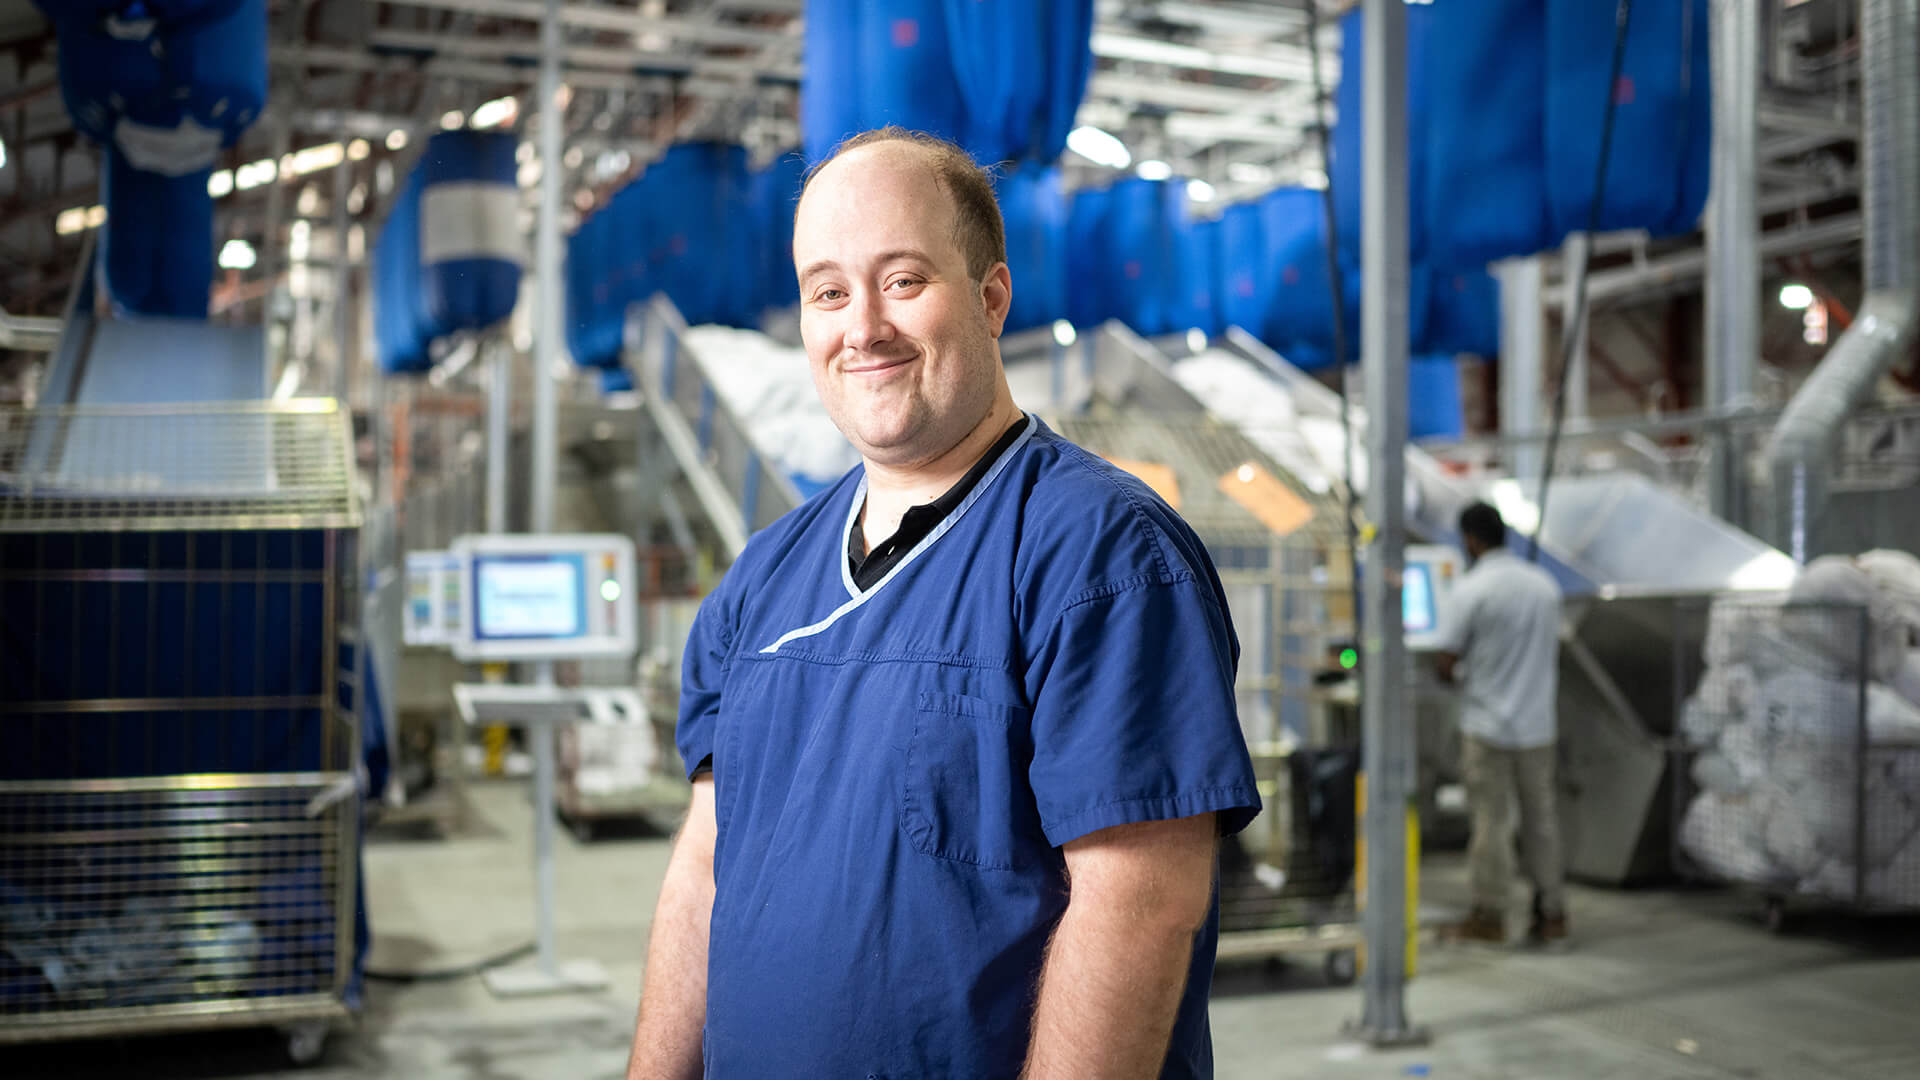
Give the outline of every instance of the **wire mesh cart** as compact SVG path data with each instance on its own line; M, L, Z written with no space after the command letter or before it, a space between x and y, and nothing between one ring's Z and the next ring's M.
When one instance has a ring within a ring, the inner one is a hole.
M1890 636L1865 607L1725 597L1682 613L1694 632L1674 637L1702 643L1698 652L1675 659L1679 725L1675 740L1675 858L1681 875L1744 887L1764 897L1768 928L1781 931L1795 906L1860 911L1920 911L1920 707L1879 680L1908 654L1904 627Z
M357 611L354 547L358 522L347 419L332 400L231 404L0 410L0 773L0 1043L239 1025L282 1025L296 1061L317 1059L330 1024L350 1017L365 934L359 903L359 727L344 700L342 633Z
M1048 422L1065 437L1138 475L1174 506L1207 545L1224 587L1242 652L1235 692L1266 809L1248 828L1222 847L1220 958L1277 957L1294 953L1322 954L1329 980L1341 984L1354 978L1360 941L1354 887L1358 742L1346 740L1325 692L1316 689L1316 674L1332 666L1338 649L1352 635L1351 574L1346 556L1343 510L1335 492L1310 490L1239 430L1201 414L1165 416L1099 409L1085 416L1048 416Z

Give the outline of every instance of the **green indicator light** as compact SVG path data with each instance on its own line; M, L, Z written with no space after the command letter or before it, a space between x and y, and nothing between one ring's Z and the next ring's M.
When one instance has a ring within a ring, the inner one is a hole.
M1339 662L1343 669L1350 670L1356 667L1359 659L1357 650L1350 648L1343 648L1339 655Z
M614 579L603 580L600 590L600 594L605 601L610 602L617 601L621 594L621 587L618 581Z

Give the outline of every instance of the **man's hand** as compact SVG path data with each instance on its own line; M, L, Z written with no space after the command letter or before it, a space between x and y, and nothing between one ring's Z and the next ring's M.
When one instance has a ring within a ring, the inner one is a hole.
M1440 651L1435 656L1436 672L1441 682L1450 685L1455 683L1460 656L1456 653L1448 651Z
M1155 1077L1161 1074L1192 959L1195 934L1204 926L1213 898L1216 816L1206 814L1188 818L1117 826L1084 836L1064 847L1070 890L1069 904L1051 941L1041 980L1026 1076L1030 1080Z
M713 861L717 831L712 777L708 775L696 779L687 818L674 845L653 919L635 1039L628 1067L628 1080L688 1080L702 1075L702 1035L705 1022L709 933L714 895Z

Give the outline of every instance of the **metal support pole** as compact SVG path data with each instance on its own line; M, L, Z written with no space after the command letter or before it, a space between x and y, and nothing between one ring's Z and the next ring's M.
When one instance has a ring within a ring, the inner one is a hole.
M1401 1045L1424 1038L1407 1021L1404 999L1407 940L1407 805L1412 789L1413 729L1407 698L1407 661L1401 604L1405 519L1405 450L1408 434L1409 209L1406 164L1407 147L1406 18L1403 0L1366 0L1364 11L1363 154L1363 314L1362 359L1371 478L1366 491L1366 507L1372 530L1365 554L1363 760L1367 789L1364 824L1366 905L1362 922L1367 952L1359 1035L1375 1046Z
M538 76L541 174L536 233L537 337L533 383L531 502L531 532L542 533L552 530L557 472L557 404L554 373L561 357L561 311L559 220L564 116L558 100L560 72L561 29L559 0L547 0L546 13L541 29L541 50Z
M352 270L348 239L351 224L348 206L353 175L352 164L343 160L333 171L331 219L333 239L333 300L335 364L332 396L348 409L355 338L353 333Z
M1706 407L1717 412L1753 401L1760 351L1761 276L1757 168L1757 120L1760 79L1760 5L1747 0L1713 0L1710 6L1711 90L1710 189L1706 226ZM1711 474L1710 506L1717 515L1739 522L1744 516L1739 464L1731 459L1737 448L1729 442L1716 447L1716 467Z
M1582 307L1577 324L1563 325L1563 332L1574 336L1568 368L1561 376L1567 380L1566 418L1582 421L1589 416L1591 309L1581 305L1567 304L1562 310L1570 316L1575 307ZM1584 272L1591 253L1591 239L1585 232L1574 232L1567 237L1562 249L1563 270L1562 275L1563 286L1570 293L1579 275Z
M497 535L507 533L508 458L511 433L511 366L513 351L509 342L498 335L489 342L486 482L485 510L487 533Z
M1503 260L1493 267L1500 285L1501 329L1499 376L1500 431L1507 432L1534 432L1542 429L1542 384L1545 356L1541 306L1543 267L1539 256ZM1532 491L1539 481L1542 447L1532 444L1513 446L1506 471L1521 484L1522 490Z
M560 359L561 312L559 223L564 113L558 101L562 36L560 0L548 0L542 25L539 73L541 181L536 230L537 338L533 373L532 468L530 479L531 532L546 533L553 529L555 491L557 484L557 391L554 374ZM537 941L538 966L545 975L560 977L555 934L554 816L556 807L555 742L551 725L539 724L530 729L535 771L534 786ZM534 685L553 686L552 662L532 664Z

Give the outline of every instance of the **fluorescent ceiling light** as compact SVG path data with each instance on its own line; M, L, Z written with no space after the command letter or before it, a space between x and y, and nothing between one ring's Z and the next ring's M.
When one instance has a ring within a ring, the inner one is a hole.
M1172 176L1173 171L1170 165L1162 160L1150 159L1140 162L1137 168L1137 175L1144 179L1152 181L1165 180Z
M1131 154L1117 137L1101 129L1089 126L1080 126L1070 132L1067 141L1068 149L1094 163L1117 169L1125 169L1131 162Z
M503 97L488 101L474 109L471 118L471 127L484 129L513 123L517 115L517 100L512 97Z
M387 134L385 141L386 147L393 152L405 148L408 140L407 132L402 129L394 129Z
M450 110L441 116L441 125L443 129L452 130L460 128L465 122L465 115L460 110Z
M1792 310L1805 310L1812 305L1814 298L1812 290L1804 284L1790 283L1781 288L1779 294L1779 303L1785 308Z
M1187 186L1188 197L1195 202L1212 202L1216 196L1216 191L1213 186L1204 180L1195 179L1190 181Z
M244 240L236 238L227 240L219 253L218 262L219 266L226 269L243 270L251 269L256 264L256 254L254 248Z
M0 139L0 168L4 168L7 161L6 145L4 139Z
M210 174L208 182L208 193L211 198L220 198L230 193L234 187L234 177L231 170L219 170Z
M1056 320L1053 325L1053 336L1056 343L1062 347L1068 347L1073 345L1077 339L1076 329L1068 320Z

